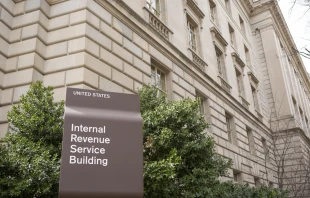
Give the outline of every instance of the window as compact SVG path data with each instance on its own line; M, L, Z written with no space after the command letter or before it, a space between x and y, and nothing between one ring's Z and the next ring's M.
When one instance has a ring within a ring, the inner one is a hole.
M230 24L229 26L229 30L230 38L230 42L232 47L235 47L235 34L234 30L231 26Z
M265 160L268 161L269 161L269 150L267 144L266 139L262 137L262 144L265 157Z
M203 97L199 94L196 95L198 96L196 96L199 101L199 112L203 115L205 115L206 112L205 107L205 98Z
M250 129L252 128L246 127L246 129L249 145L250 153L254 155L256 155L255 145L253 131Z
M294 97L292 95L292 99L294 107L294 111L295 119L298 120L299 118L299 114L297 106L297 103Z
M257 92L256 88L252 85L251 86L252 96L254 104L254 109L259 112L259 107L258 103Z
M166 92L166 77L165 73L156 67L154 66L152 66L151 69L151 83L154 87L158 88L159 92L160 90L159 94L165 94Z
M188 18L187 22L188 34L188 38L189 46L192 50L196 52L197 50L197 40L196 31L197 25L196 25Z
M158 17L160 17L160 0L147 0L146 3L147 3L147 7L152 13Z
M221 78L226 79L226 70L224 60L224 55L223 53L219 48L215 47L217 61L218 71Z
M239 171L233 170L233 176L234 182L238 183L242 183L241 173Z
M260 178L256 177L254 177L255 188L256 187L260 187L261 185Z
M227 129L228 137L228 142L233 143L231 144L237 145L237 141L234 127L234 123L233 116L230 114L226 112L225 111L225 116Z
M300 116L300 120L299 121L302 129L306 130L304 116L303 109L302 111L301 107L299 107Z
M274 187L274 183L270 181L269 182L269 187L273 188Z
M226 116L226 124L227 126L228 140L231 144L232 142L232 137L231 122L231 116L226 113L225 118Z
M245 55L246 61L246 65L250 68L251 68L251 64L249 51L247 47L244 45Z
M239 19L241 31L244 35L246 34L245 29L245 27L243 19L239 16Z
M211 0L209 2L210 6L210 10L211 22L212 20L215 24L216 23L216 19L217 21L216 16L216 4Z
M237 69L236 70L236 74L238 89L239 95L244 97L244 91L243 80L243 76L241 72Z
M231 11L230 0L225 0L225 6L228 13L231 14Z

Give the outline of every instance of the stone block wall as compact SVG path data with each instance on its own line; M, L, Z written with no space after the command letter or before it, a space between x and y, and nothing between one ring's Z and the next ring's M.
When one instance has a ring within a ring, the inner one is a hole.
M59 101L65 99L66 86L134 94L142 85L151 83L151 66L158 65L166 74L168 99L175 100L186 98L195 98L198 93L202 95L207 112L206 117L210 124L207 134L212 135L216 142L216 149L219 154L233 160L233 167L229 171L230 175L222 180L232 180L235 172L240 173L241 182L245 182L254 187L254 178L259 178L261 183L266 182L268 174L268 180L277 183L272 159L273 159L272 151L266 164L262 136L269 145L271 141L270 129L236 99L225 92L219 83L213 80L205 71L201 71L187 56L179 51L168 41L159 36L146 22L135 16L129 8L115 1L71 0L52 5L43 0L27 0L16 3L11 0L0 0L0 134L1 138L8 129L6 114L19 100L20 95L25 94L31 83L43 79L44 85L54 87L55 101ZM225 113L229 113L232 117L235 134L235 144L229 143ZM250 151L250 144L247 131L247 127L251 129L253 136L252 140L254 151Z

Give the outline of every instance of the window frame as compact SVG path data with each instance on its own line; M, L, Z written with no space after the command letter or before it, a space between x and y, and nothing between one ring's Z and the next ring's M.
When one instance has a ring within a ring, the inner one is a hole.
M245 57L246 61L245 59L246 65L250 68L252 68L251 61L250 51L249 50L245 44L244 47Z
M255 142L254 137L253 131L250 127L246 126L246 130L249 144L249 151L252 155L256 156Z
M261 181L259 177L254 177L254 183L255 187L260 187L261 185Z
M245 97L245 93L243 79L243 72L238 69L235 67L236 78L237 82L237 86L240 97L241 95L244 99Z
M216 4L213 0L209 0L210 15L210 19L213 23L217 24L217 9L216 11L217 7Z
M219 76L225 80L227 80L227 75L225 74L227 74L226 70L225 61L224 53L215 45L216 60Z
M238 141L236 136L235 125L234 117L231 115L233 114L231 114L226 111L225 112L225 118L227 129L228 138L228 142L236 146L238 146Z
M253 101L254 110L258 111L259 113L260 111L260 109L258 101L257 88L257 87L251 84L250 86L251 88L251 93Z
M155 64L153 63L151 66L151 85L158 89L159 90L161 94L163 94L167 95L167 75L165 71L161 69ZM163 73L164 79L164 88L162 88L162 82L160 82L160 87L156 85L159 85L157 81L158 81L157 75L159 71L159 73L161 77ZM155 74L154 83L153 82L153 70ZM154 67L154 71L153 69Z
M146 6L156 17L160 18L161 16L161 3L160 1L162 0L146 0ZM155 3L155 7L154 8L153 3Z
M244 21L240 15L239 16L239 20L241 32L245 35L243 36L246 36L245 24Z
M188 42L189 48L195 52L196 53L198 53L199 46L198 45L198 31L197 33L198 26L194 21L188 14L187 16L187 26Z
M263 137L262 136L261 140L263 147L265 158L266 161L269 161L270 160L269 155L269 149L267 144L267 140Z
M225 7L227 11L230 15L232 14L231 11L231 5L230 0L225 0Z
M241 172L237 170L233 170L233 180L234 182L239 184L243 182L242 179L242 174L241 176L242 173Z
M229 29L230 43L233 48L235 48L236 45L235 41L236 43L235 35L235 31L233 27L228 23Z

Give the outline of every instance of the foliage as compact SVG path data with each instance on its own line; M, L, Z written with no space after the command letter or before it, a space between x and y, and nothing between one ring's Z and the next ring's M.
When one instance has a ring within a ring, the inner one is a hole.
M230 165L230 161L225 160L217 154L214 149L214 140L210 137L205 135L203 132L208 125L202 115L198 113L199 101L188 99L172 102L166 101L164 95L158 96L158 89L150 87L144 87L139 91L141 103L141 113L143 118L144 152L144 185L145 197L150 198L155 197L168 198L193 197L205 197L208 193L208 188L211 188L218 180L219 176L223 176L227 174L227 169Z
M219 183L210 189L209 190L208 198L286 198L287 196L287 191L282 191L282 190L265 186L257 187L259 188L250 187L247 185L235 184L231 182L222 182L224 183Z
M43 86L42 82L38 82L31 85L30 89L26 95L21 96L20 103L13 106L13 108L8 114L8 120L12 125L11 130L3 140L4 144L0 148L0 197L12 197L16 198L21 197L57 197L58 189L60 163L61 147L63 128L63 124L64 102L54 103L52 88Z
M139 92L141 100L141 113L143 118L144 158L144 181L146 198L178 198L182 197L191 198L285 198L285 192L263 186L259 188L251 188L246 185L239 185L229 182L219 183L218 177L227 175L227 169L232 163L219 156L214 149L214 140L203 133L208 125L202 115L198 113L199 101L187 99L174 102L166 101L165 96L159 95L157 89L150 87L143 87ZM3 140L4 144L0 145L0 197L7 198L13 198L31 197L42 198L57 197L58 190L61 144L63 129L64 102L53 103L53 97L52 88L43 86L41 81L31 85L30 89L25 96L22 96L19 104L14 106L8 114L8 120L14 125Z

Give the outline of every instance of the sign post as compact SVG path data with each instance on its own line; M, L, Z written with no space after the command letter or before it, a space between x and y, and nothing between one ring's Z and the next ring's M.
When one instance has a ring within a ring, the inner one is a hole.
M59 194L59 198L94 198L98 197L111 198L143 198L143 152L142 119L140 113L140 103L138 95L105 92L71 88L67 88L63 142L62 150Z

